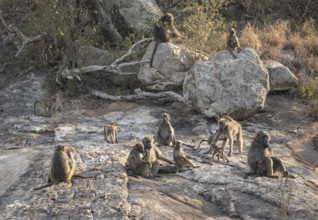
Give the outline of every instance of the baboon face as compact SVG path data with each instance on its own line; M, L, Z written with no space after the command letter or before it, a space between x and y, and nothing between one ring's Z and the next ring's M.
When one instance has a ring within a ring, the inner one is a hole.
M226 126L227 128L227 123L226 119L221 118L218 122L219 123L219 127L221 130L225 130Z
M56 147L56 151L64 151L65 153L66 149L65 151L65 146L63 145L59 145L57 146Z
M167 113L163 113L162 116L165 121L170 121L170 115Z
M177 149L181 147L182 143L181 141L176 141L175 144L175 148Z
M229 32L231 36L234 36L236 33L236 31L232 28L230 28Z
M135 148L136 151L142 154L144 154L144 145L141 143L137 143L134 148Z
M173 23L173 15L169 13L167 13L160 19L163 24L170 25Z
M143 142L145 149L150 149L151 148L153 143L153 139L149 137L145 137L142 142Z
M261 143L265 148L269 147L270 137L270 136L267 132L263 131L259 131L257 135L257 136L259 143Z

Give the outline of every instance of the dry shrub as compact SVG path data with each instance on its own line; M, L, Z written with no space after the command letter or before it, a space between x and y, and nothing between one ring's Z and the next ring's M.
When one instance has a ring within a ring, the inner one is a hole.
M318 100L316 99L314 100L312 100L310 104L309 113L310 116L316 119L318 119Z
M269 44L269 46L276 47L281 49L282 48L286 45L287 40L286 38L288 29L288 23L286 22L279 22L273 25L270 25L265 28L265 31L262 36L263 36L263 40Z
M303 47L303 40L299 33L298 32L296 33L292 33L288 39L286 43L285 47L289 49L295 49L297 47Z
M249 24L244 28L244 29L240 36L240 40L239 38L242 47L250 47L254 49L257 53L259 53L261 52L261 48L262 44L258 33L256 32L258 31Z

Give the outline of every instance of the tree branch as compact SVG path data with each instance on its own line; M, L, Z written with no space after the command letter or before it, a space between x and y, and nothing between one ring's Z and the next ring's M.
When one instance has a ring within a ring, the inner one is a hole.
M89 73L99 71L104 71L110 73L121 75L133 75L136 73L128 72L123 72L122 73L121 68L128 66L130 66L142 64L150 62L151 61L134 61L123 63L119 63L121 62L126 58L134 53L134 51L135 47L142 43L153 40L153 38L146 38L137 42L131 46L127 53L120 57L115 60L112 64L108 66L92 65L79 68L71 69L66 68L61 71L61 76L68 79L72 79L75 77L79 79L80 81L80 77L76 74L85 73Z
M27 44L40 41L40 40L44 39L47 35L46 33L32 37L28 37L23 34L19 29L13 26L12 27L12 28L8 26L0 13L0 19L2 23L10 32L14 33L19 36L22 40L22 45L18 51L15 55L17 58Z
M113 62L110 66L113 67L117 66L119 62L120 63L121 62L127 57L134 53L134 48L140 44L145 42L154 40L154 38L146 38L144 39L143 39L137 42L131 46L131 47L126 54L120 57Z

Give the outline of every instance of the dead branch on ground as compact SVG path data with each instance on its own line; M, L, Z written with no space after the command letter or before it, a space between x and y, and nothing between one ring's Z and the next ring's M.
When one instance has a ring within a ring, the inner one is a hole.
M168 99L172 101L175 101L180 102L186 104L184 98L180 95L176 93L171 91L161 92L155 93L142 91L141 89L136 89L135 91L136 95L120 95L118 96L112 95L95 90L92 90L91 93L95 96L104 99L112 101L133 101L151 99Z

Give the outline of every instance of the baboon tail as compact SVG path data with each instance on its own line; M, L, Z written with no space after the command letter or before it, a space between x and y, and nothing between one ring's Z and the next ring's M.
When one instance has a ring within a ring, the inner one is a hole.
M202 142L208 142L208 140L201 140L199 143L198 147L192 149L195 150L199 149Z
M34 115L36 115L36 106L38 102L39 104L39 101L36 101L34 104Z
M54 181L53 181L44 185L34 188L33 190L39 190L50 186L54 184L56 184L60 182L60 180L56 180Z
M158 45L158 44L159 43L155 42L154 50L153 51L150 62L150 67L153 67L153 62L154 56L156 52Z

